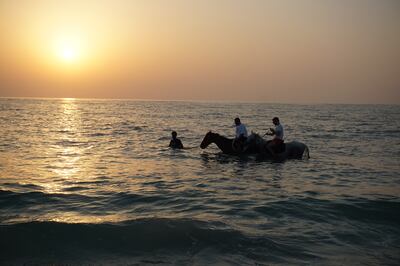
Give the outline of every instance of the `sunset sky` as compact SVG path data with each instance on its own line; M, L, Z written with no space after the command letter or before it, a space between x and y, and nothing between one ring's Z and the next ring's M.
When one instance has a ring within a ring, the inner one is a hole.
M187 100L257 101L288 103L400 103L400 0L254 0L250 1L230 0L175 1L171 0L82 1L0 0L0 97L64 97Z

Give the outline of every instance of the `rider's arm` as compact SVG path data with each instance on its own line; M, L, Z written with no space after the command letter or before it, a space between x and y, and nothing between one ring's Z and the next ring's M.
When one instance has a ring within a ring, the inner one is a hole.
M271 135L269 136L275 135L275 129L271 128L270 127L270 132L267 132L266 135Z

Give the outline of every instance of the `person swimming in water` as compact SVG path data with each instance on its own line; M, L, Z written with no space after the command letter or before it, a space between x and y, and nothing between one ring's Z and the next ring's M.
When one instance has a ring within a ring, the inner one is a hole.
M183 149L183 145L180 139L177 138L177 133L176 131L172 131L171 136L172 134L172 138L170 142L169 147L173 148L174 149Z

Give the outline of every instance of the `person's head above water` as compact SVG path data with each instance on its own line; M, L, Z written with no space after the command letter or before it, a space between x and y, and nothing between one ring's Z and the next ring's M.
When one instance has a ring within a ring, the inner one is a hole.
M274 125L278 125L280 122L279 123L279 118L278 117L274 117L272 120L272 121Z
M176 131L172 131L171 134L173 139L176 139L177 136L177 132Z
M235 125L237 125L237 126L241 124L241 122L239 118L237 117L234 119Z

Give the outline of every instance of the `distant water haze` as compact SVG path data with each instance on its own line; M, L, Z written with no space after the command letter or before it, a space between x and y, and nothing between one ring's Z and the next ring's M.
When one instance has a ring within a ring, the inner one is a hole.
M174 1L69 1L23 0L19 1L3 0L0 5L0 97L39 97L130 98L140 99L256 101L299 103L400 103L400 2L388 0L377 1L365 0L334 1L290 0L252 1Z

